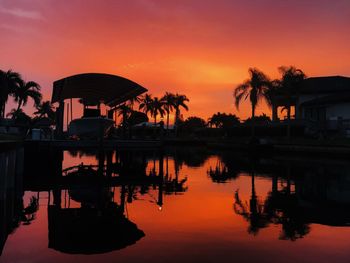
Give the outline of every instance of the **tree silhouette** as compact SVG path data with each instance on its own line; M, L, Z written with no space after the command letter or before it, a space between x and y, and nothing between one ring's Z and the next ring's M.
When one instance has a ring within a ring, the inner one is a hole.
M164 104L162 100L157 97L154 97L152 105L151 117L152 115L154 119L154 123L156 126L157 122L157 117L159 114L162 118L163 117L165 112L164 111L163 106Z
M45 101L36 106L37 111L33 114L36 115L38 119L41 119L45 117L49 119L50 121L54 122L55 120L55 111L53 106L50 101Z
M143 96L139 105L139 110L143 111L145 114L152 113L153 107L153 99L152 95L148 94L145 94L144 98Z
M231 127L240 123L239 118L235 115L223 113L218 112L218 113L213 114L208 120L208 125L212 127L213 126L215 126L217 128L226 128Z
M189 99L185 96L187 95L175 94L174 100L175 118L175 125L177 125L180 117L180 114L181 108L185 109L187 112L189 108L188 107L186 104L186 102L189 102Z
M5 106L7 102L9 95L13 94L13 93L17 86L20 81L21 83L21 75L18 73L11 70L5 71L0 70L0 117L4 118L5 114Z
M174 108L175 104L175 95L171 93L167 92L166 92L164 96L160 99L163 101L163 106L165 111L167 115L167 119L166 123L167 131L169 128L169 119L170 111L171 113Z
M306 76L302 70L297 68L293 66L285 67L287 66L282 66L278 68L282 76L280 80L275 80L274 82L277 87L279 92L281 93L284 98L285 102L284 108L282 110L287 110L287 118L288 122L287 131L287 137L290 138L290 131L291 111L291 107L294 101L300 90L302 82L305 80Z
M243 83L238 85L235 89L234 92L235 105L238 110L239 106L242 100L246 100L248 97L251 104L251 116L253 120L252 125L252 136L255 136L254 119L255 115L255 111L259 101L263 98L270 106L270 101L267 94L271 83L268 77L264 73L259 70L255 68L249 68L250 78Z
M12 109L6 116L11 118L11 119L15 120L16 123L19 124L29 125L31 122L31 117L26 114L22 109Z
M40 104L42 96L40 92L41 87L40 86L40 85L35 82L31 81L27 82L20 80L13 93L15 102L19 103L18 104L17 110L19 110L23 104L24 107L27 103L29 98L33 99L34 101L34 105L36 106Z

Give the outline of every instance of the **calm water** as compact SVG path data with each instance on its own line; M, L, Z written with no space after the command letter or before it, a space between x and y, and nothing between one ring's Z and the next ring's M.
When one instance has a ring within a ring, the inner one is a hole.
M160 151L120 151L104 153L63 152L49 153L44 151L34 152L20 150L0 153L1 183L1 262L196 262L350 262L350 163L339 160L323 160L280 157L262 158L242 156L229 152L210 152L204 149L179 148Z

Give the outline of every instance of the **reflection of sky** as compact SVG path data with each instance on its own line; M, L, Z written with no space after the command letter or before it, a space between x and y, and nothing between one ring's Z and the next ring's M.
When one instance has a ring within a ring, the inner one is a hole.
M207 159L203 166L194 168L183 164L179 174L179 178L188 177L186 184L189 188L187 192L182 195L165 195L163 209L159 211L157 205L151 201L157 196L157 190L150 190L150 194L143 196L137 195L141 199L126 204L127 213L130 220L137 224L138 228L144 231L146 236L134 245L122 250L102 255L86 256L72 256L60 253L47 248L48 242L46 205L47 201L47 193L41 193L40 208L35 221L29 226L20 226L13 235L9 235L0 262L23 262L25 258L30 262L102 262L117 262L151 262L232 262L233 258L237 262L270 262L274 259L285 262L328 262L332 260L336 262L346 262L349 256L348 247L348 239L350 235L350 228L334 228L313 224L309 234L295 242L278 240L282 226L272 224L268 227L259 231L258 235L254 236L247 233L247 222L233 211L234 193L239 188L240 197L244 202L248 202L251 194L251 177L247 174L241 174L236 180L231 180L224 184L213 183L206 173L210 166L215 166L218 162L218 158L214 156ZM257 176L255 180L256 190L259 200L264 200L271 189L272 185L270 178ZM169 158L169 173L174 177L174 160ZM65 155L65 162L74 163L80 160ZM115 200L119 202L120 187L116 187ZM35 193L26 193L25 203ZM154 161L150 160L146 169L152 169Z
M102 1L84 0L62 1L49 0L45 1L4 0L0 2L0 69L11 68L20 72L29 80L34 79L43 86L45 99L50 98L52 82L57 79L80 72L104 72L126 76L149 88L150 92L156 95L162 94L165 90L186 93L191 100L190 106L191 112L185 115L199 115L205 118L217 111L236 112L233 106L232 91L234 86L246 78L248 67L255 66L263 70L272 77L278 77L276 68L281 65L295 65L303 69L309 75L350 75L350 55L348 48L350 41L350 2L346 0L296 0L292 1L262 0L243 1L235 0L201 1L197 0L165 1L144 0L124 1ZM245 104L239 113L242 118L249 116L249 107ZM258 110L258 114L267 108L261 106Z

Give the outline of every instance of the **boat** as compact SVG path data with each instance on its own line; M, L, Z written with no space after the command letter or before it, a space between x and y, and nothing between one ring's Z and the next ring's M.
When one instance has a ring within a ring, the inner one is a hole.
M75 138L98 138L102 135L104 136L102 137L107 137L110 133L114 125L114 121L111 119L100 116L98 117L90 117L75 119L71 121L68 127L68 133L69 137Z

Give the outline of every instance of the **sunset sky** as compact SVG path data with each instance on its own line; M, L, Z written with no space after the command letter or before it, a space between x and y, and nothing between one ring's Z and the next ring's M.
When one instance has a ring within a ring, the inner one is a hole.
M234 108L232 93L236 85L248 77L247 71L248 67L256 67L262 70L272 78L278 77L277 67L283 65L294 65L302 69L309 76L332 75L341 75L350 76L350 0L222 0L209 1L200 0L66 0L0 0L0 70L12 69L21 73L26 80L34 80L42 86L45 99L50 99L53 81L67 76L85 72L103 72L123 76L135 81L149 89L150 94L161 96L165 91L184 93L190 98L190 110L185 116L197 115L206 118L218 111L237 114L244 120L250 115L249 105L243 105L239 112ZM263 104L258 110L258 114L263 111L270 113Z

